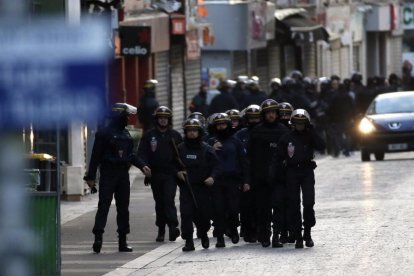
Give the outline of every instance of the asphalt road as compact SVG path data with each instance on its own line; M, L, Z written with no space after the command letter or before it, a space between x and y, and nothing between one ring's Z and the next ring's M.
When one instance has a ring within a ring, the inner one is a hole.
M385 161L360 162L359 152L350 157L333 158L329 157L319 160L316 171L316 213L317 223L313 230L314 248L296 249L291 244L280 249L262 248L260 244L246 244L242 242L234 246L227 240L225 249L217 249L212 246L205 251L197 241L195 252L183 253L181 249L183 242L166 243L159 247L154 241L153 204L150 191L143 189L141 185L136 185L131 206L131 219L132 223L131 244L139 251L132 254L121 254L116 251L115 218L112 210L106 241L111 242L104 244L103 254L92 254L90 249L92 237L91 230L94 212L86 214L63 225L62 229L63 275L100 275L119 267L109 275L242 275L414 275L414 153L386 154ZM215 241L212 237L210 244L214 245ZM146 250L150 253L141 256Z

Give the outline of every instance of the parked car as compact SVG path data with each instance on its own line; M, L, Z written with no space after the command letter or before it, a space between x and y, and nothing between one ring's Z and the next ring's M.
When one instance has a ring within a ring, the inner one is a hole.
M393 152L414 151L414 91L408 92L395 92L378 95L371 103L368 108L365 115L359 123L358 127L359 133L359 140L361 151L361 161L370 161L370 154L373 153L376 160L383 160L386 152Z

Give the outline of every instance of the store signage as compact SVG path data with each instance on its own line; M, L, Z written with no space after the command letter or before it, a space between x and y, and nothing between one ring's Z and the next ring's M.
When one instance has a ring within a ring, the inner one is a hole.
M406 4L403 6L403 10L402 14L403 20L402 19L403 25L403 29L414 29L414 4Z
M54 22L37 23L33 22L30 26L26 25L0 28L0 82L0 129L19 129L30 124L34 125L39 129L54 129L58 124L63 125L76 121L92 122L103 118L106 113L106 65L109 51L104 24L88 24L81 27L67 27L64 22Z
M119 34L121 43L121 55L126 56L139 56L143 57L151 55L151 26L120 26L119 30Z

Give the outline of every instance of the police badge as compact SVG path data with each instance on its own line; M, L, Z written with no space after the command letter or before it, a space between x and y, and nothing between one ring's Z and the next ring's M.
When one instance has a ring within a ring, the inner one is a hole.
M288 155L291 159L293 157L295 150L295 146L292 146L294 145L290 142L289 142L287 150L288 151Z
M157 148L157 141L155 137L152 137L150 143L151 148L152 152L155 152Z

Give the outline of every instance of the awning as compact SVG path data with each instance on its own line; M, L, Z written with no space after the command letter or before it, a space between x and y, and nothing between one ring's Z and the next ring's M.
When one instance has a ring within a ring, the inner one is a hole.
M318 24L305 16L306 11L303 9L283 9L281 10L277 10L274 15L276 19L276 39L288 40L293 41L298 44L302 43L311 43L315 42L319 40L329 41L329 35L326 29L322 25Z

